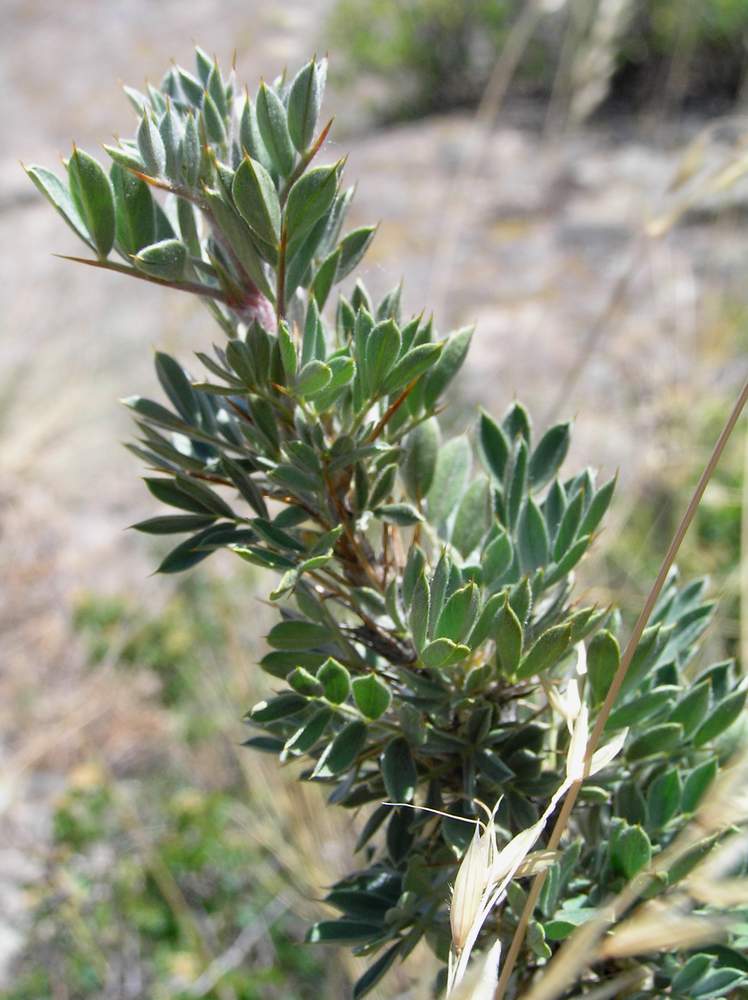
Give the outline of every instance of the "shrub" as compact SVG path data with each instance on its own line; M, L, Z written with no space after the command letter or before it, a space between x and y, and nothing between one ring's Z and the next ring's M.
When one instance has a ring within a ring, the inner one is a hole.
M250 709L248 748L302 763L301 779L329 789L329 803L368 814L359 838L359 867L330 890L326 900L341 916L315 924L310 940L345 942L374 960L354 990L361 997L424 937L448 966L449 992L458 997L470 952L495 940L523 943L509 993L522 996L564 937L593 921L597 906L630 884L663 907L710 908L683 880L724 832L713 805L695 828L687 825L725 761L724 735L742 712L747 690L732 661L697 666L693 658L712 611L703 581L667 583L631 662L620 660L618 613L574 599L574 570L597 535L615 483L597 483L592 470L561 474L570 441L568 423L536 433L524 406L514 402L500 420L481 412L474 433L443 440L436 414L470 347L469 328L440 337L430 319L402 316L399 287L375 304L360 281L325 314L335 286L355 270L375 232L373 226L343 231L352 191L341 187L344 162L315 165L330 126L317 130L326 64L314 61L237 102L235 83L198 49L196 76L176 65L148 95L126 90L140 119L135 138L106 149L114 162L108 175L91 156L74 148L64 182L37 166L28 174L95 255L86 263L199 296L226 337L222 345L196 355L208 374L195 378L171 357L158 353L155 370L169 405L138 397L128 399L141 437L131 448L154 473L145 482L156 499L173 509L135 526L150 535L186 534L158 567L167 574L188 569L221 548L280 575L271 595L280 612L259 667L278 680L278 693ZM637 966L653 990L676 996L711 996L747 981L738 930L734 946L691 955L692 937ZM582 953L593 967L584 989L630 976L630 953L608 944ZM566 845L543 850L548 820L581 790ZM537 906L527 902L520 880L541 870L547 876ZM734 801L725 824L745 822Z

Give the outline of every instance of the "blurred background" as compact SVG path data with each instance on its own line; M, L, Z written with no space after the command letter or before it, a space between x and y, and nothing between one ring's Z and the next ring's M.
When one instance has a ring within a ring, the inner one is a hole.
M28 182L17 161L54 166L74 141L93 154L115 133L132 134L134 117L117 84L159 80L171 57L189 66L195 41L236 69L250 87L322 51L331 57L328 109L337 116L329 157L351 150L346 179L359 181L353 223L383 221L362 276L378 296L404 277L407 310L433 309L440 331L476 321L477 331L448 422L458 431L469 424L476 402L498 415L516 395L529 405L537 424L571 416L576 422L573 461L620 473L617 501L580 584L586 593L636 612L747 367L748 277L745 230L748 201L748 0L287 0L282 5L224 0L1 0L0 78L5 139L0 147L0 573L0 996L5 1000L124 1000L128 998L238 1000L347 996L359 965L344 954L300 944L307 921L321 915L321 891L350 867L353 839L347 814L322 807L322 795L241 744L243 712L270 689L256 666L271 613L261 601L266 581L219 555L182 580L150 576L159 554L153 540L124 529L153 511L134 459L118 445L130 434L119 397L153 392L152 349L158 345L185 360L217 335L198 303L59 261L50 252L79 252L74 238ZM712 654L738 655L746 644L739 627L746 457L742 428L729 447L681 556L683 574L711 574L720 612L707 640ZM377 996L428 996L430 964L424 953L416 977L395 972Z

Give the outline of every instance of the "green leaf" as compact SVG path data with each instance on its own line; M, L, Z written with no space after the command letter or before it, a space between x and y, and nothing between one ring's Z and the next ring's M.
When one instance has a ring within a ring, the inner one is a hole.
M322 683L303 667L297 665L288 675L286 679L290 687L297 692L309 698L315 698L321 696L324 690Z
M596 492L582 520L579 530L579 535L588 535L595 531L607 510L615 488L617 477L613 477Z
M550 628L540 635L534 644L522 658L517 668L516 675L517 679L525 679L542 673L555 664L569 648L571 641L571 627L567 624L560 624Z
M168 505L197 514L214 514L213 510L203 502L190 495L183 492L171 478L145 478L144 482L151 493L157 500Z
M219 195L209 189L204 189L203 196L218 228L234 252L240 263L260 290L271 303L275 303L275 294L269 283L263 264L263 259L274 264L277 257L276 247L260 239L250 228L240 214Z
M553 550L553 557L556 562L560 561L571 547L578 534L579 525L581 521L584 504L584 492L580 489L576 493L566 508L563 515L557 532Z
M422 568L417 578L413 589L409 615L409 623L415 646L418 651L422 650L426 641L430 609L430 590L425 572Z
M159 131L164 145L165 155L165 165L164 170L166 177L175 182L179 182L179 153L181 141L181 124L180 120L173 110L173 106L169 103L159 125Z
M25 168L27 174L37 188L48 200L73 231L93 249L96 249L77 208L68 190L60 179L52 172L41 166L33 165Z
M677 703L670 714L668 721L681 724L686 738L694 732L706 715L709 706L710 694L710 682L706 680L698 684Z
M507 472L508 480L506 487L506 512L508 524L513 529L517 523L518 517L524 501L527 487L527 467L528 453L527 444L524 439L520 439L519 443L515 450L513 466L511 468L511 475Z
M513 677L519 665L521 656L523 639L523 631L521 623L506 598L504 604L497 617L494 632L497 656L502 673L508 677Z
M526 408L518 401L512 404L508 409L502 422L502 429L511 441L521 436L529 447L531 439L531 421Z
M169 281L179 281L184 275L187 259L187 249L180 240L172 239L166 239L146 247L133 257L133 263L140 270L152 277Z
M423 521L423 518L416 508L407 503L390 503L375 508L373 512L378 519L383 521L401 526L411 526Z
M449 639L442 637L426 645L421 654L421 658L424 665L430 668L438 668L459 662L471 653L470 648L464 645L459 645Z
M647 794L647 813L649 824L655 829L662 829L677 813L681 802L682 786L679 772L675 767L657 776L649 787Z
M362 370L364 381L369 393L374 396L380 391L385 377L395 362L399 353L401 340L399 330L394 320L388 319L379 323L372 329L367 338Z
M639 825L627 827L613 842L611 846L611 859L614 865L623 873L626 878L630 879L650 863L652 852L651 843L647 834Z
M254 159L261 163L268 171L273 169L273 162L260 133L255 105L247 96L243 106L240 123L240 139L242 151L247 153Z
M445 344L438 362L426 378L424 393L424 404L427 410L432 410L437 401L462 366L468 351L474 328L469 326L450 335Z
M461 501L457 511L451 538L452 543L464 559L478 547L490 526L492 511L491 507L492 493L488 480L481 476L470 484Z
M208 527L180 543L163 559L155 572L160 573L173 573L185 571L208 557L216 548L225 546L241 537L233 526L224 524Z
M570 442L570 423L563 423L551 427L542 438L530 458L528 469L529 484L533 490L538 490L553 479L564 460L567 454Z
M271 630L267 637L268 644L278 650L305 650L326 644L335 640L335 635L326 627L314 623L296 620L288 620L277 623Z
M513 549L511 540L507 532L501 528L497 528L497 534L485 548L481 563L483 574L484 583L488 586L500 580L509 568L513 558Z
M340 254L335 279L337 281L341 281L358 265L365 254L377 230L377 226L367 226L354 229L343 238L338 247Z
M479 420L478 435L479 448L484 465L496 482L502 483L510 450L509 442L500 427L485 411L481 411Z
M330 708L322 707L289 738L285 745L285 750L292 750L299 753L307 753L322 736L333 716L333 712Z
M342 704L347 698L351 690L351 684L350 675L347 669L335 659L329 657L319 668L317 672L317 678L323 685L325 699L334 704Z
M713 957L705 954L695 954L687 961L672 979L671 986L673 993L687 993L705 974L710 968L713 962Z
M209 92L205 90L203 97L201 115L207 137L213 143L219 146L223 146L227 140L226 129L223 118L213 98Z
M296 392L303 397L309 397L324 390L330 383L332 379L332 369L326 364L317 360L310 360L299 372L296 383Z
M327 777L339 774L350 768L365 745L367 733L366 723L358 720L354 720L345 726L321 755L313 772L313 777Z
M257 96L256 105L257 122L262 139L275 167L282 176L288 176L293 170L295 159L295 152L289 132L286 113L283 103L274 91L262 83Z
M155 368L158 379L173 406L188 423L200 423L199 406L195 393L190 382L181 366L171 357L163 352L157 351L155 357Z
M340 250L338 249L326 257L318 269L312 282L311 289L319 309L323 309L333 285L335 281L340 255Z
M114 243L116 226L114 196L110 180L98 161L85 152L75 148L68 162L68 173L71 196L80 216L92 238L100 258L106 258Z
M528 496L522 509L518 527L517 536L518 550L522 572L526 574L532 573L537 568L545 565L548 559L549 549L549 540L544 518L540 510L532 497Z
M665 707L672 703L679 690L678 686L668 685L663 685L649 691L642 695L627 702L611 713L605 727L606 731L611 731L636 725L660 711Z
M472 461L470 445L464 435L448 441L439 451L433 481L427 496L430 519L437 524L443 523L454 509L465 488Z
M201 155L200 139L195 114L189 113L186 118L183 138L180 151L181 169L184 182L190 187L196 186L200 173Z
M408 496L417 503L427 494L432 483L435 471L440 442L439 422L433 417L418 425L404 440L402 463L400 469Z
M637 689L653 667L663 646L666 639L662 626L658 624L646 628L643 633L624 679L621 689L622 694Z
M352 683L353 698L358 708L364 716L371 720L378 719L389 707L391 700L391 694L387 685L373 673L372 673L361 677L355 677Z
M310 231L315 224L327 211L335 198L338 183L339 163L329 166L322 166L313 168L304 173L294 184L289 193L285 210L285 221L290 241L297 241Z
M249 717L253 722L265 724L277 721L298 713L309 704L306 698L293 692L286 692L268 700L259 701L250 711Z
M289 381L293 380L296 374L297 368L297 355L296 346L287 323L281 321L278 332L278 339L283 367L286 376Z
M374 924L358 921L341 919L332 921L321 921L313 925L307 935L307 941L311 943L325 942L348 943L367 940L379 936L382 929L380 924Z
M406 352L384 378L383 391L388 394L396 392L414 380L433 367L441 355L442 349L442 344L422 344Z
M155 216L153 200L147 184L128 170L114 163L111 168L110 173L115 205L116 227L116 239L118 244L126 254L133 255L146 246L153 243L155 239Z
M414 796L417 780L417 772L408 742L404 737L397 737L388 743L380 759L380 766L388 797L395 802L411 802Z
M143 116L139 125L136 136L138 148L144 164L146 174L159 178L164 173L166 157L163 141L159 132L149 113L147 111Z
M296 75L290 84L287 109L288 130L292 140L299 153L303 153L311 143L321 107L323 91L323 73L313 58Z
M690 988L689 1000L706 1000L710 998L723 997L727 995L736 987L746 982L746 977L744 972L738 969L730 968L720 968L712 971Z
M602 630L594 635L587 650L587 662L588 674L594 705L602 703L612 683L620 662L620 650L619 645L615 637L610 631Z
M434 633L434 639L446 638L457 644L468 635L475 623L478 610L479 591L475 583L470 583L455 591L447 601L438 619Z
M207 527L215 519L215 515L209 514L187 514L185 515L167 515L155 517L139 522L131 526L135 530L145 533L159 535L194 531Z
M369 506L375 509L386 499L391 495L394 485L396 476L397 468L396 464L386 465L372 487L369 498Z
M648 729L629 744L626 750L627 759L633 761L644 759L666 753L675 749L682 740L683 736L683 729L681 725L673 723L661 723Z
M280 237L281 215L280 205L275 185L270 175L260 162L246 155L236 171L232 187L232 196L239 212L254 233L263 241L276 248Z
M575 929L594 917L597 911L592 907L579 907L574 909L570 907L556 912L552 919L544 922L545 934L547 939L553 941L565 940Z
M693 737L693 746L700 747L717 738L735 722L741 714L745 705L747 690L733 692L734 693L721 701L698 728Z

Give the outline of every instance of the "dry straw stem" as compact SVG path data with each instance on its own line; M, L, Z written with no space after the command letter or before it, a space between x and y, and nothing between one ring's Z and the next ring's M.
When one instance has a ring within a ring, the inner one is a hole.
M633 630L612 683L594 726L587 748L584 774L589 774L592 757L600 741L605 725L617 698L637 647L684 538L727 443L748 399L748 380L744 385L720 434L666 553L657 576ZM501 972L494 1000L501 1000L504 996L546 876L542 871L535 879L528 893L528 897ZM547 846L549 850L557 849L567 824L583 781L574 781L565 798Z

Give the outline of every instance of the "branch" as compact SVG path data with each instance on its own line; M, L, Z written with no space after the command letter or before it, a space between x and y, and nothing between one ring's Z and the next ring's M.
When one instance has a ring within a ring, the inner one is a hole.
M695 488L694 492L664 557L659 572L631 634L618 668L597 719L587 745L584 775L588 774L592 757L601 739L604 728L627 673L643 632L655 606L686 533L692 522L707 486L714 472L728 440L748 400L748 382L746 382L722 430ZM493 1000L503 1000L509 980L514 968L547 873L542 871L536 877L528 893L527 900L504 963ZM548 842L548 849L555 851L565 830L584 779L574 783L568 791Z
M54 257L126 275L164 287L167 287L214 299L227 305L232 305L225 293L220 290L198 282L181 282L153 277L128 266L117 264L111 261L103 261L62 254L53 254Z

